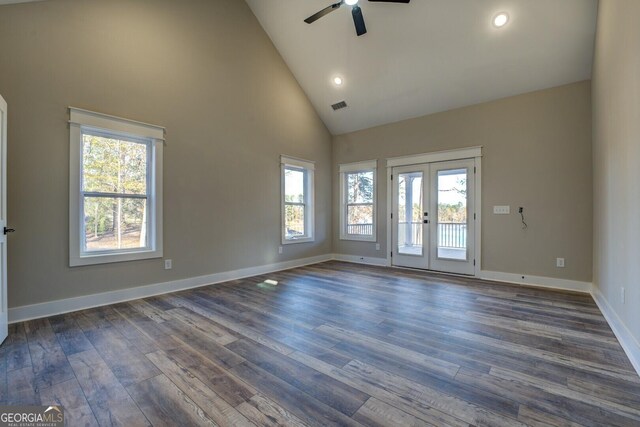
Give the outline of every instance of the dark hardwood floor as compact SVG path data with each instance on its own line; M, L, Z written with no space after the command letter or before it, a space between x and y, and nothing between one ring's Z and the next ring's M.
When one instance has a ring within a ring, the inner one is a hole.
M328 262L298 269L11 325L9 338L0 348L0 404L62 404L70 425L165 425L176 426L199 425L317 425L550 426L640 426L640 380L590 295L551 291L410 271ZM276 287L262 283L266 278L280 281Z

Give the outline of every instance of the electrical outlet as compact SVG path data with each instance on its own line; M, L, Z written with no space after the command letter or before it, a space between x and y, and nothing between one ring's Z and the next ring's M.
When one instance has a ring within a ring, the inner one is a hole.
M510 206L494 206L493 209L493 213L495 214L499 214L503 215L510 214Z
M625 304L625 289L623 286L621 289L621 303L624 304Z
M564 268L565 266L565 259L563 258L557 258L556 263L557 267L560 268Z
M172 268L172 259L166 259L164 262L164 266L165 270L173 269Z
M376 245L376 249L378 252L381 248L379 243L377 243Z
M284 247L280 246L278 248L278 254L282 254L283 252L283 248Z

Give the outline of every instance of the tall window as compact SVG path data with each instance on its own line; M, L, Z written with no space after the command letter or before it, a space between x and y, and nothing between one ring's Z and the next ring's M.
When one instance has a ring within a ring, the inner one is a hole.
M376 241L376 161L370 161L351 164L340 165L341 185L341 239L348 240Z
M314 163L282 156L281 160L282 180L282 244L308 242L314 240L314 199L313 195Z
M164 129L77 109L71 109L71 132L70 265L74 266L161 257L162 253L161 201L161 158Z

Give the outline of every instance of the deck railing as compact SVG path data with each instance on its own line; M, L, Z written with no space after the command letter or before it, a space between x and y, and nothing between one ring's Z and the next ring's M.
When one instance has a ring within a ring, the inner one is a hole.
M355 235L372 236L373 234L373 224L347 224L347 234L351 235Z
M438 247L455 248L467 248L467 223L440 222L438 225Z
M453 248L467 248L467 223L440 222L438 225L438 247ZM398 222L398 243L400 247L409 246L422 246L423 242L423 222Z

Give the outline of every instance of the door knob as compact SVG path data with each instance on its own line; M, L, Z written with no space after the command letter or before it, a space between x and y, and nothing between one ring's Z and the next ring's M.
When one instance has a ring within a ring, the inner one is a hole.
M3 230L4 235L7 235L8 233L12 233L16 231L15 229L11 229L11 228L4 227L4 232Z

